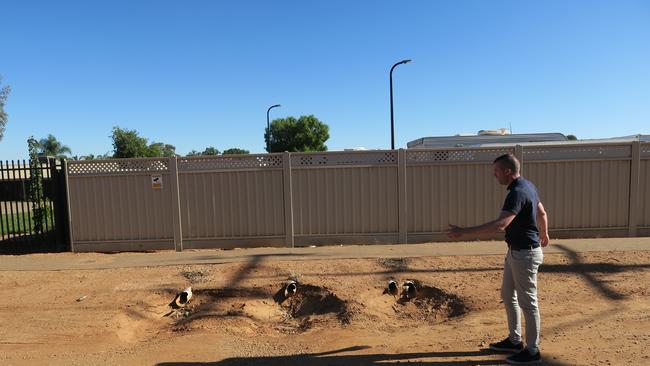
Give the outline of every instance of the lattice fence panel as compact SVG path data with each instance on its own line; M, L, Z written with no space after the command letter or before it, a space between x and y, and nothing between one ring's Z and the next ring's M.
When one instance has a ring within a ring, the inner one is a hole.
M291 162L292 166L297 167L324 166L368 165L397 165L397 152L393 151L379 151L377 152L360 152L338 153L296 153L291 156Z
M198 157L191 157L179 158L178 163L179 171L203 171L226 170L249 169L281 169L283 165L283 155L222 155L224 156Z
M554 160L570 160L593 159L618 159L631 158L631 145L613 146L583 146L575 145L573 146L547 146L525 147L523 152L524 162L529 161Z
M77 176L101 174L117 174L140 173L165 172L169 172L169 161L166 159L126 159L106 160L72 161L68 161L68 174L72 176Z
M407 151L406 160L408 164L446 163L465 162L487 162L491 163L498 156L508 153L514 153L514 149L503 148L501 149L480 149L458 150L415 150Z

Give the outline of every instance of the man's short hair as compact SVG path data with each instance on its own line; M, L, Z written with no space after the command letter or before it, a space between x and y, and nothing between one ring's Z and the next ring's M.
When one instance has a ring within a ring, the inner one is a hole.
M509 153L500 156L496 158L493 162L494 163L499 163L502 168L509 169L514 173L512 174L516 174L520 172L520 163L517 158L513 155Z

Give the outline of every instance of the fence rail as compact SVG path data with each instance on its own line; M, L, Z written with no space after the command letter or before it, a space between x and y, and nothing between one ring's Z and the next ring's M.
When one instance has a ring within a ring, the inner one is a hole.
M511 151L521 160L523 173L536 184L549 214L551 234L556 237L650 236L650 142L609 144L519 145L509 147L300 153L68 162L67 172L72 244L75 251L214 248L352 243L418 242L444 240L448 224L473 225L492 219L498 213L506 191L492 177L491 162L500 155Z

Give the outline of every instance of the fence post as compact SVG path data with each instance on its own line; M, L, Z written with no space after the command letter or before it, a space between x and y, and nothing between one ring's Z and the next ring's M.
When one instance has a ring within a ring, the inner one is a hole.
M46 156L50 179L49 183L50 200L52 207L53 213L47 213L47 217L53 214L54 241L58 250L60 250L62 245L61 230L60 231L61 222L59 216L60 207L59 206L60 199L59 186L59 179L56 168L56 158L51 156Z
M398 219L398 228L399 232L398 239L398 243L403 244L408 243L407 233L408 229L407 214L408 216L407 207L406 163L406 151L400 148L398 151Z
M183 251L182 233L181 214L181 210L179 188L178 161L177 157L175 156L169 158L169 168L171 181L172 199L172 209L173 221L174 247L177 252Z
M66 226L67 218L67 207L66 202L67 200L65 188L64 163L65 159L61 158L61 170L57 170L57 158L48 157L48 162L50 170L50 190L52 194L51 200L52 198L54 213L54 224L56 240L57 250L63 251L67 249L64 245L67 245L66 234L67 230Z
M65 158L62 162L63 165L62 168L64 172L65 190L66 199L67 207L67 227L69 239L69 243L70 251L75 252L74 243L74 239L73 230L71 205L70 198L69 171L68 172L69 167L68 163Z
M633 141L631 147L631 153L630 185L628 226L628 236L637 236L637 228L639 220L639 203L640 195L639 197L640 181L640 141Z
M284 211L285 233L285 242L287 247L294 248L294 237L293 214L292 189L292 180L291 157L289 152L283 152L283 177L284 199Z
M524 164L523 157L523 146L518 144L516 145L515 146L515 157L519 160L520 164L520 174L523 175L523 168Z

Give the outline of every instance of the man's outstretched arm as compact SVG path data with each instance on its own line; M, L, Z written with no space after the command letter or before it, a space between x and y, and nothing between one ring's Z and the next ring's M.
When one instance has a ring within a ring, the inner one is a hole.
M515 217L515 213L508 211L502 211L497 219L487 222L481 225L465 228L450 224L450 229L448 232L448 237L453 238L457 238L466 235L474 235L492 233L504 231L506 227L510 224Z

